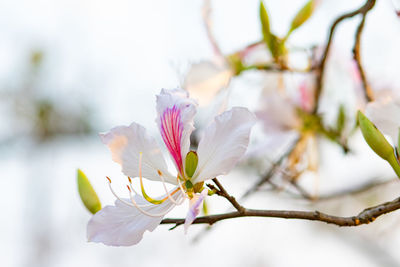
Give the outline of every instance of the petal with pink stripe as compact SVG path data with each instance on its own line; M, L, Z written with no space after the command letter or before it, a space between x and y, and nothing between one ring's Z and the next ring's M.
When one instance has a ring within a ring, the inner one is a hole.
M179 172L183 175L183 169L185 157L189 150L190 144L190 135L194 128L193 123L193 118L196 112L197 104L195 100L189 98L188 94L184 89L164 90L164 88L157 97L157 111L158 115L156 120L162 137L165 144Z

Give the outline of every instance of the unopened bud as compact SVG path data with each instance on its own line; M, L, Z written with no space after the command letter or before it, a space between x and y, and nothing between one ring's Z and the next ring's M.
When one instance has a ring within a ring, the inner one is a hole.
M358 119L361 130L365 140L374 152L379 156L384 159L388 161L392 158L394 154L394 150L393 148L383 135L377 128L362 112L358 111Z

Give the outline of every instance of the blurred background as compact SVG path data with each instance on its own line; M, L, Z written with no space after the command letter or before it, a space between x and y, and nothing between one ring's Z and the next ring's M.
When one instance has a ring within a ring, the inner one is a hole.
M220 222L211 231L200 225L192 226L188 234L184 236L182 226L170 232L168 226L160 226L152 233L147 233L138 245L123 249L86 242L86 225L91 216L80 202L76 184L76 169L80 168L87 174L104 205L113 203L114 198L108 188L105 175L121 184L119 192L125 194L122 174L118 165L112 162L109 151L99 140L98 133L117 125L127 125L134 121L144 125L160 141L155 122L155 96L161 89L181 86L191 64L212 59L213 52L205 30L202 16L203 0L142 1L132 0L102 1L80 0L0 1L0 209L0 266L62 267L66 266L350 266L400 266L400 214L396 212L379 218L374 223L354 228L341 228L316 222L263 218L244 218ZM368 15L362 40L363 63L371 85L400 90L400 20L389 0L380 0ZM348 141L352 152L345 155L340 148L324 140L322 144L318 183L320 194L339 191L371 180L390 181L395 176L387 164L370 151L358 132ZM313 203L275 191L260 190L243 203L246 207L276 209L318 210L343 216L354 215L365 208L399 196L400 184L394 181L365 192ZM259 0L234 1L214 0L212 4L213 32L222 51L228 54L262 38L259 20ZM322 1L312 18L290 38L291 45L303 47L324 45L330 24L339 15L362 5L365 1ZM248 73L231 81L232 88L228 106L239 105L255 110L260 91L265 85L265 73ZM305 1L299 0L267 0L273 30L283 35L289 26L291 19ZM357 17L341 24L335 37L332 65L351 60L355 29L361 18ZM260 174L259 168L243 163L233 173L220 179L230 193L239 196L256 182ZM335 100L347 94L351 83L347 82L346 67L329 76L327 88L329 98ZM210 212L224 212L230 206L223 200L213 197L209 201ZM166 217L184 216L187 207L183 205ZM313 188L315 176L303 180L304 185ZM350 103L357 102L349 95Z

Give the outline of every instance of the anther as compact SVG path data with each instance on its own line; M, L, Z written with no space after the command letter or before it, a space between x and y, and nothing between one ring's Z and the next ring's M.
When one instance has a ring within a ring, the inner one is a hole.
M105 177L108 179L109 183L111 183L111 179L107 176Z

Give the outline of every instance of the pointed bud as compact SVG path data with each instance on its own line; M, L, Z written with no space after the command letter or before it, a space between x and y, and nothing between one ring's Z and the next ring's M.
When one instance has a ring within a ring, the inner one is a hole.
M185 165L185 171L187 176L191 178L193 175L197 167L198 163L198 157L196 152L194 151L189 151L186 156Z
M358 111L358 121L364 138L373 151L379 156L387 161L393 157L394 151L393 147L389 143L380 131L376 127L362 112Z
M101 209L101 204L99 199L96 193L85 174L79 169L77 171L77 177L78 189L80 197L83 203L88 210L93 214L94 214Z
M317 1L313 0L310 0L301 8L292 21L289 32L288 31L287 36L289 36L291 32L298 28L310 18L314 11L316 4Z

